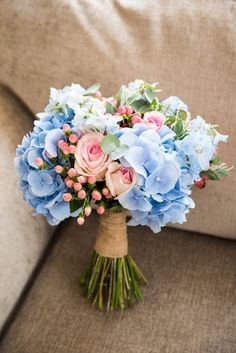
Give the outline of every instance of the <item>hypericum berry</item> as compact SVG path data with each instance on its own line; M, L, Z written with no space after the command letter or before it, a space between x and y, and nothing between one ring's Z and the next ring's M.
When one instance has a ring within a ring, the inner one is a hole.
M80 199L84 199L86 196L86 191L82 189L82 190L79 191L78 194L77 194Z
M133 115L131 120L132 124L136 124L141 122L142 121L141 117L137 114L135 114Z
M56 173L61 174L63 172L64 168L60 165L56 165L55 168Z
M92 193L92 198L97 201L101 200L102 196L100 192L96 190L95 189Z
M70 131L71 129L70 125L68 124L64 124L63 126L63 130L66 131Z
M92 208L90 206L86 206L84 209L84 212L86 216L90 216L91 212L92 212Z
M68 175L71 177L75 177L77 174L76 170L74 168L70 168L68 171Z
M109 189L107 188L103 188L102 190L102 194L105 196L109 194Z
M94 94L95 97L97 98L101 98L102 97L102 93L100 91L96 91Z
M76 147L73 145L69 145L68 147L68 151L70 154L74 154L75 150Z
M125 106L121 106L118 108L118 112L121 116L122 115L126 114L126 107Z
M66 144L67 143L63 140L59 140L57 144L57 145L61 150Z
M68 180L67 179L66 184L69 188L72 188L74 184L74 181L72 180Z
M44 163L42 158L38 157L35 159L35 164L39 167L43 165L43 163Z
M65 155L69 154L69 145L65 142L61 149L62 149L62 150Z
M83 184L87 182L87 178L84 176L79 176L77 179L79 183Z
M77 135L72 133L69 137L69 141L72 143L76 143L78 140L78 136Z
M72 198L72 195L69 193L64 193L63 196L63 200L66 202L70 202Z
M78 192L79 191L83 188L82 187L81 183L77 182L75 182L74 185L74 190Z
M202 176L200 180L195 181L195 184L197 188L201 189L205 187L207 178L206 176Z
M88 176L88 179L87 180L89 184L95 184L96 182L96 177L94 176Z
M105 212L105 208L103 206L99 206L99 208L98 206L96 210L99 215L101 215Z
M83 225L85 221L84 217L81 216L77 218L77 222L79 225Z
M133 113L133 109L132 106L126 106L126 113L127 115L131 115Z

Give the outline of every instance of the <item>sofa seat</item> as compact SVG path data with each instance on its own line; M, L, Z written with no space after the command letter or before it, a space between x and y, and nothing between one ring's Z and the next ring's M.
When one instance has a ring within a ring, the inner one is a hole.
M79 284L79 275L84 268L89 258L95 238L98 217L94 214L83 227L78 227L75 221L66 222L59 229L56 243L36 279L2 344L1 353L151 353L236 353L236 347L236 283L235 279L236 259L236 242L181 230L165 229L157 236L145 227L129 228L129 251L149 279L148 285L143 287L144 301L123 312L103 313L90 306L85 300Z

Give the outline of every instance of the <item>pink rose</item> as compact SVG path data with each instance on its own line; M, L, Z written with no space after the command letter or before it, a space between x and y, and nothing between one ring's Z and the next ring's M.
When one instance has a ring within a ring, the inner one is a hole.
M145 113L144 118L144 120L147 126L154 129L158 131L164 124L165 118L165 117L161 112L153 111L151 112Z
M104 180L105 174L107 170L108 165L111 161L110 157L102 151L101 144L103 137L102 133L94 132L90 132L82 136L79 140L74 153L75 157L75 165L74 167L79 175L88 176L95 176L98 181Z
M130 190L136 182L136 176L135 171L131 168L125 167L120 164L116 162L113 162L109 164L108 169L105 176L106 181L106 185L110 191L113 197L114 196L118 196Z

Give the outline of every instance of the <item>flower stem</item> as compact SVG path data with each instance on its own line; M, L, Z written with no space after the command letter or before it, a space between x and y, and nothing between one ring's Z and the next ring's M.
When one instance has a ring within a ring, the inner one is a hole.
M101 310L103 310L105 306L107 311L111 311L117 309L123 310L127 307L131 306L133 297L137 301L142 300L142 293L140 287L140 283L147 283L147 280L132 258L128 255L118 258L111 258L100 256L94 251L91 259L85 272L81 275L80 282L84 287L87 300L91 301L93 305L97 306Z

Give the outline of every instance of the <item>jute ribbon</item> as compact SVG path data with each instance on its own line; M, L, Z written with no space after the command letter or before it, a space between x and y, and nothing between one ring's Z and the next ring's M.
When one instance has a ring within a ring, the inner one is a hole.
M100 218L98 233L96 241L94 248L97 253L102 256L112 258L119 258L127 255L128 251L127 229L126 220L126 212L114 213L107 211Z

